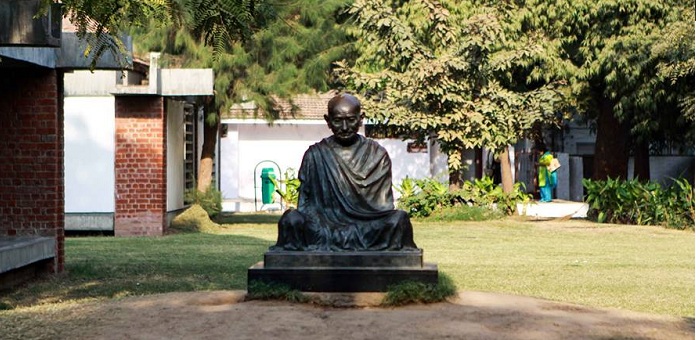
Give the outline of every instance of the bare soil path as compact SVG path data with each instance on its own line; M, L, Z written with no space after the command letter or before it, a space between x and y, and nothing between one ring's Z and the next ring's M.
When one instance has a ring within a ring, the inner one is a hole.
M586 339L694 339L694 320L689 318L682 319L617 310L596 309L526 297L478 292L462 292L448 302L426 305L412 305L394 308L374 307L381 294L360 294L354 295L318 294L314 296L331 305L302 304L274 301L244 301L245 291L216 291L214 292L170 293L102 302L74 304L56 312L56 319L46 314L39 318L27 316L34 326L46 321L43 329L51 338L74 339L282 339L286 340L309 339ZM354 305L350 309L335 306Z

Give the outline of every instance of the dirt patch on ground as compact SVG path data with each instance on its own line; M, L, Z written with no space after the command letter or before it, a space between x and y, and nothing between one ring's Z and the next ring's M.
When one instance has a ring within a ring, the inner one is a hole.
M694 319L682 319L616 310L596 309L519 296L474 292L462 292L447 302L425 305L412 305L394 308L375 307L381 298L381 294L358 294L354 295L318 294L312 296L324 304L299 304L275 301L244 301L244 291L217 291L213 292L174 293L128 298L118 301L80 303L62 307L52 316L44 313L32 316L30 311L22 318L25 322L24 336L44 338L83 339L284 339L552 339L694 339Z

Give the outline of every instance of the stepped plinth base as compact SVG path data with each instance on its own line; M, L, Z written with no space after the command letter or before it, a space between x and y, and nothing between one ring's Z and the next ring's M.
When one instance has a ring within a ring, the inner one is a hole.
M438 270L436 264L422 263L422 250L416 251L355 252L267 252L264 256L264 261L258 263L248 269L248 282L257 281L282 284L301 291L314 292L386 292L390 286L407 281L412 281L430 284L438 284Z

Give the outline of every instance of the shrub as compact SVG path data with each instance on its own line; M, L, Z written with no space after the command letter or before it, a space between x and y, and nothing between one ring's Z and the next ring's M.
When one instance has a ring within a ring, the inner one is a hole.
M216 189L214 183L212 183L205 192L198 191L195 187L191 189L186 190L184 197L184 201L188 204L198 204L204 209L210 218L217 216L222 210L222 196L220 191Z
M496 209L506 215L511 215L515 213L517 209L517 204L527 202L531 199L531 196L524 191L524 184L519 182L513 185L513 191L509 194L504 192L502 186L495 184L491 177L484 176L483 178L472 181L465 181L461 189L454 193L455 199L461 203L476 206L485 207Z
M636 180L622 180L610 178L606 180L596 180L584 179L583 182L586 192L585 200L589 206L588 217L600 223L608 222L613 223L648 225L661 225L672 228L685 229L694 227L694 199L692 186L684 179L675 180L669 187L663 188L659 183L651 181L643 182Z
M398 202L399 208L403 209L412 217L427 217L433 215L450 215L445 220L453 220L460 216L470 221L474 215L474 211L467 211L467 207L484 208L490 210L497 210L506 216L516 213L517 203L530 201L530 195L524 192L524 187L522 183L515 183L512 193L508 194L503 191L502 187L494 183L492 178L486 176L481 179L477 179L473 181L465 181L461 189L456 191L449 191L447 185L432 179L414 180L406 177L396 189L401 195ZM496 216L489 214L482 214L483 219L489 219Z
M416 180L406 177L396 189L401 195L398 201L398 206L405 211L412 217L425 217L429 216L435 211L444 207L452 206L452 201L446 184L437 181L433 179L422 179Z

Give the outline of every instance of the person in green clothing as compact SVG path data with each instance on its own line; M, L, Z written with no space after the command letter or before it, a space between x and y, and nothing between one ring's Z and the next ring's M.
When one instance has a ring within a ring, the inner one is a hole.
M550 171L549 167L554 159L553 155L549 152L545 146L541 145L536 149L539 151L540 157L538 163L538 184L540 191L540 202L551 202L553 198L553 190L557 184L557 176L556 171Z

